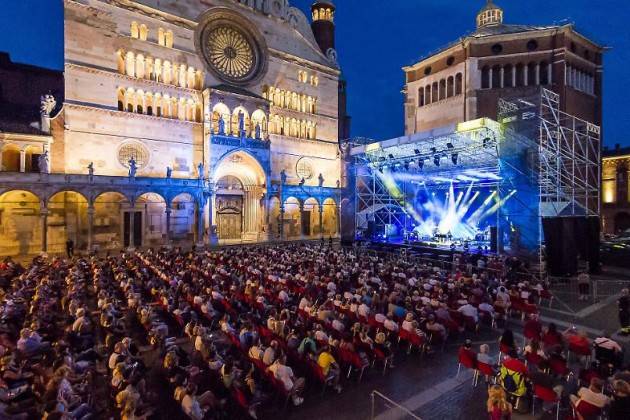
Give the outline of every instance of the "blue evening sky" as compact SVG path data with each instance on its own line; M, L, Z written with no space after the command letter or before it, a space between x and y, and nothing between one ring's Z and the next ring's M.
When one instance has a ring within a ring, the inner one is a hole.
M344 75L349 85L349 112L353 119L352 134L380 139L401 135L403 131L403 111L402 100L403 74L401 67L473 30L476 12L483 6L484 0L336 0L337 48ZM578 30L588 37L611 48L605 57L604 82L604 119L605 143L611 146L617 143L630 146L630 136L624 133L624 127L630 126L630 79L626 74L630 59L630 6L627 0L499 0L494 1L505 9L505 23L534 24L553 24L567 19L576 23ZM0 23L4 35L0 38L0 51L10 51L13 60L58 69L62 69L63 53L62 0L2 0ZM291 0L292 4L308 12L312 0Z

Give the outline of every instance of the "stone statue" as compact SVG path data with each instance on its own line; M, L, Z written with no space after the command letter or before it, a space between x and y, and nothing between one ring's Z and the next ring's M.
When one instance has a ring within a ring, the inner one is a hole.
M172 174L172 168L169 166L167 166L166 171L166 178L169 179L171 178Z
M245 134L245 127L244 114L243 112L239 112L238 117L238 124L239 134L240 136L244 136Z
M38 161L40 173L49 173L49 159L48 154L50 153L46 150L44 153L39 156Z
M286 171L283 169L280 173L281 181L282 185L286 184L287 178Z
M49 133L51 132L50 120L51 114L54 109L56 105L56 101L52 95L48 94L41 97L40 115L41 119L40 123L42 132Z
M260 140L261 138L261 126L260 124L256 124L255 131L255 139Z
M318 177L318 181L319 187L322 187L324 182L324 178L321 172Z
M336 183L336 188L339 189L340 187L340 180L337 180Z
M135 178L137 171L137 164L133 156L129 159L128 163L129 167L129 177Z
M93 176L94 174L94 166L93 162L90 162L87 167L89 176Z
M218 122L218 134L223 135L225 135L225 122L223 118L223 116L219 115Z
M305 179L303 176L300 180L299 185L302 186L305 184Z
M202 162L200 162L197 167L198 169L198 176L200 180L204 179L204 166Z
M50 115L56 106L56 101L54 97L50 94L46 94L48 95L41 96L40 99L41 102L40 113L43 116L50 116Z

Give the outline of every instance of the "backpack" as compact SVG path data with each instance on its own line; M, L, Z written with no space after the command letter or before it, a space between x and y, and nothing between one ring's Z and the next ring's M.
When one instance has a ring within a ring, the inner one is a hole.
M511 374L506 371L506 374L503 379L503 386L505 390L509 393L515 393L518 389L518 385L514 377L515 374Z

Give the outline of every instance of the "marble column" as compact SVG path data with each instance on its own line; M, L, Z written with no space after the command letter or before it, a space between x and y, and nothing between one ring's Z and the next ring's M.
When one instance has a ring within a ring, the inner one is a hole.
M540 85L540 65L538 62L535 67L535 84L536 86Z
M26 150L22 149L20 151L20 172L22 172L22 173L26 171Z
M300 239L303 240L305 239L304 228L305 223L304 216L304 205L301 201L299 204L300 229Z
M41 240L41 252L43 253L47 252L47 244L48 246L47 237L47 230L48 226L47 223L47 219L49 212L46 206L43 203L40 207L40 215L41 231L42 235Z
M204 243L203 239L204 235L204 221L203 202L201 202L197 204L197 238L196 243L197 241L198 246L203 247Z
M165 211L166 217L166 244L170 246L171 240L171 217L172 209L169 204L168 206L167 204Z
M93 225L94 219L95 209L93 204L89 204L91 205L88 205L87 213L88 225L88 242L87 249L88 253L92 251L93 247Z
M322 202L319 206L319 223L320 237L323 238L324 236L323 214L323 200Z
M128 250L134 250L135 248L135 240L134 236L135 226L135 210L133 206L132 207L129 213L130 214L129 221L129 243Z
M210 196L208 200L208 224L209 228L208 239L210 246L217 246L218 240L216 233L216 228L213 221L213 202L214 196Z
M280 240L284 240L285 239L284 228L284 217L285 211L284 204L282 201L280 204L280 218L279 222L280 226Z

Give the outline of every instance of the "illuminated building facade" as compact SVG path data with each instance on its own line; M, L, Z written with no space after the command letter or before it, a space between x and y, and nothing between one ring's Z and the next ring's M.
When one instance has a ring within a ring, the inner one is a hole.
M628 187L630 171L630 147L626 147L622 148L617 145L614 149L604 149L602 155L602 189L601 193L602 201L602 217L603 233L616 234L630 229L630 192Z
M61 252L69 239L79 248L99 249L183 243L207 244L337 236L341 162L337 139L348 116L338 100L344 88L334 46L334 5L330 0L313 3L311 20L286 0L64 0L64 95L49 95L42 89L39 129L45 140L22 147L5 137L2 144L3 171L0 175L0 206L1 210L0 255L32 254L43 250ZM37 165L21 164L15 148L37 156Z
M531 97L542 87L551 90L560 95L560 111L601 126L602 122L602 56L605 49L577 32L572 24L545 26L537 26L504 24L504 10L489 0L477 15L476 30L410 66L404 67L406 81L405 90L405 131L407 135L451 124L483 117L497 120L497 107L499 98Z

